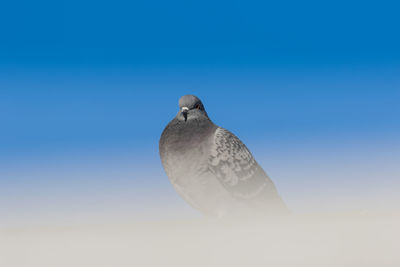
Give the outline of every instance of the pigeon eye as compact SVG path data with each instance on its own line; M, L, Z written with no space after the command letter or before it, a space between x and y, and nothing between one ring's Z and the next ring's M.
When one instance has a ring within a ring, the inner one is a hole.
M201 105L200 104L196 104L195 108L200 110L201 109Z

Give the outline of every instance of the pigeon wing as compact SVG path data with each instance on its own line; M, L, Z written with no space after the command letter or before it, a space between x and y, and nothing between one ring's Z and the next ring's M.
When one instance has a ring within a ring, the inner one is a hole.
M241 199L251 199L258 198L262 195L266 196L266 192L269 192L269 195L276 195L277 193L274 185L268 176L258 164L246 146L233 134L227 130L222 128L218 128L214 135L213 145L211 149L211 153L209 159L209 170L215 175L225 188L228 191L235 197Z

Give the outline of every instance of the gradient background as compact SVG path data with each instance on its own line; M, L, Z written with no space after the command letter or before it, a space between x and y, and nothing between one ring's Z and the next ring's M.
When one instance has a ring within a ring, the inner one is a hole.
M400 63L399 4L393 1L281 1L274 3L230 1L114 1L110 2L98 1L14 1L0 5L0 224L73 223L108 221L118 222L154 218L175 218L185 215L196 217L201 216L177 196L162 169L158 154L158 139L164 127L177 113L179 96L194 93L202 99L211 118L217 124L234 132L248 147L276 184L283 198L294 212L398 212L400 201Z

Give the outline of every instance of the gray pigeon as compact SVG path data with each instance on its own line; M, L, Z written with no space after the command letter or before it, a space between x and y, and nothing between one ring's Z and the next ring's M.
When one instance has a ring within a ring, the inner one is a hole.
M179 111L175 118L167 125L162 134L159 143L159 150L162 163L167 174L176 191L191 205L206 214L219 217L226 217L232 215L250 214L255 215L268 215L277 212L286 212L287 208L281 199L272 181L256 161L245 145L233 134L227 130L216 125L210 120L200 99L192 95L185 95L179 99Z

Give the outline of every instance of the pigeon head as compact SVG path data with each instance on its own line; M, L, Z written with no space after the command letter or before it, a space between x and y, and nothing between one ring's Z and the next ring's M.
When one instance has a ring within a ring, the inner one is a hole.
M198 119L202 117L204 117L208 118L208 116L200 99L197 97L193 95L185 95L180 98L179 103L179 107L180 109L178 114L177 117L179 120L184 120L185 122L192 119Z

